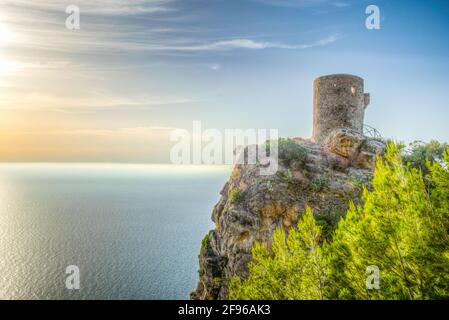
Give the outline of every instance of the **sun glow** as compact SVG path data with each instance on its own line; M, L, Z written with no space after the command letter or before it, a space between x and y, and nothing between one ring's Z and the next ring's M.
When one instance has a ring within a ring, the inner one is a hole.
M0 54L0 76L8 74L19 71L22 67L20 63L8 61L8 59Z
M0 46L4 46L9 44L13 42L14 41L16 37L14 32L8 28L5 24L0 23Z
M15 33L5 24L0 22L0 49L5 47L9 45L15 41L16 37ZM17 70L18 66L17 64L10 61L8 59L5 55L0 53L0 76L3 75L8 74Z

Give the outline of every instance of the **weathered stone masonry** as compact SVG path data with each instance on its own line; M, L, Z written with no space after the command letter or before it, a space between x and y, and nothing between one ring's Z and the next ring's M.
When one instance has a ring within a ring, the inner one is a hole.
M333 130L341 128L349 128L361 133L363 132L363 127L365 108L368 106L370 98L369 94L364 93L364 80L356 76L344 74L338 74L319 77L314 82L314 109L313 132L312 141L319 143L323 143L326 138Z

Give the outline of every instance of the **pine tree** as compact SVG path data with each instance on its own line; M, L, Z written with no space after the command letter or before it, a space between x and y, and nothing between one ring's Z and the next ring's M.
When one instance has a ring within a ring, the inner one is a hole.
M322 230L317 224L309 207L296 228L289 231L288 236L279 228L275 233L271 249L259 243L253 249L253 262L249 264L250 275L246 280L232 279L229 292L232 299L436 299L449 298L449 149L445 154L444 161L427 161L427 174L403 161L400 146L392 144L387 147L386 157L377 161L371 190L364 189L362 199L364 205L356 207L352 202L345 217L341 218L329 244L322 240ZM367 268L374 266L380 273L379 289L367 286Z
M252 253L254 262L249 263L250 276L244 282L235 276L231 281L229 291L229 298L234 299L284 300L293 299L303 300L308 299L324 299L327 283L325 268L320 242L322 237L321 229L316 223L312 211L308 208L298 224L297 229L291 229L287 235L282 229L278 228L275 232L271 249L265 245L258 243L253 248Z
M378 161L372 185L373 191L364 190L362 207L351 206L345 219L340 222L332 242L328 249L329 276L333 284L331 294L338 298L373 299L425 299L449 297L447 287L449 283L449 262L447 254L449 248L448 235L443 212L448 209L436 210L424 183L421 171L403 164L399 148L390 144L385 160ZM434 198L440 199L442 204L448 192L442 189L447 185L447 170L435 163L433 167L434 175L440 183L434 187ZM380 290L368 290L365 285L366 267L374 265L380 269L381 279Z

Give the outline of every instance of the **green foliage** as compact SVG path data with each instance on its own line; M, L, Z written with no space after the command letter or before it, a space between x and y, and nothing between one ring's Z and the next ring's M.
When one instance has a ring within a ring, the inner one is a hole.
M444 163L442 164L436 162L429 165L429 167L431 178L431 187L429 190L430 198L433 206L433 210L439 217L442 221L443 226L449 231L449 148L444 155Z
M293 139L289 138L278 138L278 158L283 161L284 161L287 166L290 166L293 162L302 163L306 162L308 156L307 151L304 147L296 143ZM266 145L267 155L270 151L269 149L272 141L267 141Z
M421 172L404 164L397 146L390 144L384 161L378 161L372 183L373 191L364 190L362 207L351 206L345 218L340 222L329 250L329 276L334 286L334 298L376 299L428 299L449 297L449 260L446 256L449 251L448 227L444 225L444 215L449 214L449 205L438 213L425 187ZM367 290L365 285L366 269L368 265L377 265L381 271L381 290ZM435 170L447 170L435 163ZM438 188L434 194L439 194L444 189Z
M291 170L289 169L284 172L283 173L283 179L287 181L291 181L293 179L293 175Z
M325 189L329 186L330 180L330 179L328 176L324 175L325 176L321 176L311 181L310 185L311 189L315 192L319 192Z
M269 179L266 183L266 187L269 193L270 191L270 194L273 190L273 185L271 181Z
M209 242L209 233L205 235L201 242L201 250L202 250L208 246Z
M437 141L433 140L429 143L425 143L420 141L415 141L409 144L408 150L404 150L403 159L405 164L409 164L414 168L419 169L425 174L429 174L429 168L426 162L430 161L431 164L435 162L441 162L443 159L445 151L449 148L448 144L444 143L440 143Z
M321 249L319 244L321 237L321 228L316 225L311 209L308 209L298 224L298 229L291 229L287 237L283 230L277 229L275 233L271 249L262 244L258 243L254 246L252 251L254 262L249 264L250 275L247 280L241 281L237 276L231 279L229 290L229 298L235 299L283 300L288 299L323 299L326 285L326 279Z
M220 286L223 282L223 278L219 277L214 277L213 279L213 283L218 286Z
M360 176L357 176L352 179L352 183L354 186L354 187L358 188L362 188L365 182L364 181Z
M305 167L302 172L303 174L306 178L310 178L310 174L309 169L308 171Z
M339 213L335 211L323 211L325 212L320 212L316 217L316 222L322 229L324 238L329 241L332 240L332 236L336 228L341 217Z
M253 262L249 263L250 275L245 281L233 277L230 286L230 298L238 299L449 299L449 150L445 153L444 164L437 161L427 163L432 188L426 188L421 171L404 163L401 155L402 149L396 145L388 145L385 160L378 160L372 184L372 191L363 189L363 206L355 206L352 202L345 217L340 219L337 227L330 241L324 241L320 220L316 222L309 208L298 224L298 228L290 230L288 236L279 228L275 233L271 249L261 244L256 244L253 249ZM366 285L367 278L366 267L375 265L380 269L380 290L368 289Z
M234 187L229 193L229 199L232 204L241 204L245 200L246 194L246 193L239 188L238 187Z

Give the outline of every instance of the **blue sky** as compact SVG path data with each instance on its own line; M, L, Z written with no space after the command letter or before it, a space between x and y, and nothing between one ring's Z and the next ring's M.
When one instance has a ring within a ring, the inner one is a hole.
M449 63L449 3L445 1L382 0L378 1L324 0L121 0L19 1L0 1L0 100L0 156L2 161L85 161L166 162L169 154L168 134L172 128L191 128L193 120L201 120L204 128L278 128L283 136L310 136L312 121L312 82L317 76L333 73L352 73L365 78L366 91L371 93L371 104L367 110L366 122L380 131L384 136L406 141L435 139L449 141L448 119ZM65 9L71 3L81 8L81 30L67 30L64 25L66 17ZM365 8L370 4L378 5L381 15L381 30L365 29Z

